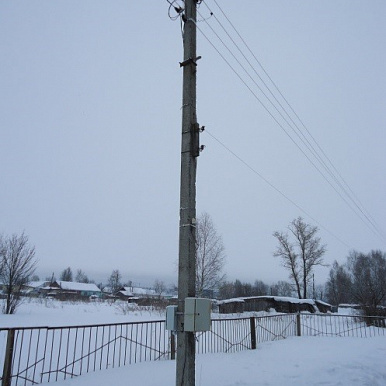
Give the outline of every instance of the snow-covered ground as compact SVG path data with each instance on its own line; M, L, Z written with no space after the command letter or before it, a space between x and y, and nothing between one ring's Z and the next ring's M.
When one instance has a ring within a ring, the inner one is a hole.
M165 318L165 312L155 310L145 306L141 308L123 301L109 302L92 301L88 302L66 302L49 299L26 299L19 307L15 315L6 315L0 314L0 327L19 327L46 326L53 327L57 326L78 325L113 323L121 323L141 321L160 320Z
M246 351L230 354L212 354L198 355L196 361L196 386L250 386L254 385L277 386L300 386L307 385L382 386L386 385L386 337L371 338L367 339L359 338L326 338L306 337L294 338L279 341L263 343L255 351ZM102 371L86 374L80 377L54 383L58 386L96 386L109 384L116 386L132 385L145 386L175 385L175 361L160 361L162 362L140 363L122 368Z
M203 386L278 385L346 385L377 386L386 385L386 336L367 338L305 337L292 337L284 340L259 344L258 349L229 354L207 354L197 355L196 364L196 385ZM125 322L145 320L158 320L164 318L163 312L145 309L130 308L124 303L66 303L50 300L46 301L33 301L22 304L15 315L0 315L0 327L50 325L48 326L83 324ZM54 383L58 386L95 386L109 384L117 386L129 384L143 386L155 385L159 386L175 384L175 361L163 360L163 361L139 363L123 367L84 374L79 377Z
M165 320L165 310L152 309L151 307L139 307L134 304L128 304L127 302L118 300L116 302L100 301L80 302L60 301L52 299L30 299L26 298L21 304L14 315L6 315L0 314L0 327L22 327L45 326L54 327L58 326L99 324L137 322L142 321L161 320ZM212 318L222 318L247 317L253 315L263 316L269 314L265 312L254 313L232 314L218 314L212 313Z

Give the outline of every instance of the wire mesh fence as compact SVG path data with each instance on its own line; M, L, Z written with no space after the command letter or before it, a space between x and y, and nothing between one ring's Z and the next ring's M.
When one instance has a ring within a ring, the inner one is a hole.
M235 352L252 348L251 347L250 342L251 329L250 331L250 322L249 318L236 318L232 319L212 319L211 330L206 332L201 332L196 334L196 351L198 354L202 353Z
M330 314L301 314L301 335L310 336L328 336L351 337L360 337L364 338L382 335L386 335L385 317L353 316Z
M0 362L3 368L2 385L27 385L61 380L92 371L117 367L139 362L166 359L170 359L169 335L164 326L164 321L151 321L120 324L111 324L47 328L45 327L5 329L0 330L0 342L4 342L5 351L1 349Z
M3 370L1 386L28 385L63 380L89 372L123 366L140 362L162 360L175 358L175 337L173 333L165 330L165 321L158 321L79 326L19 328L0 328L0 366ZM268 341L273 341L299 335L311 336L368 337L386 335L385 318L376 317L345 316L333 314L282 314L269 316L225 319L212 319L211 331L196 333L196 353L226 353L257 348L257 344Z

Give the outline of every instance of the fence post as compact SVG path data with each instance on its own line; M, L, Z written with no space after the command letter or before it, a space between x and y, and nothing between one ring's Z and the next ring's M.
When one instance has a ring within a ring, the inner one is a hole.
M12 364L14 345L14 341L15 331L14 329L10 329L8 330L7 339L5 357L4 362L3 373L2 386L10 386L11 384L12 370Z
M297 336L301 337L301 316L299 311L296 316L297 333Z
M176 352L175 338L175 334L174 331L171 331L171 336L170 334L171 340L171 360L175 360Z
M256 349L256 332L255 319L254 317L250 317L250 324L251 342L251 349Z

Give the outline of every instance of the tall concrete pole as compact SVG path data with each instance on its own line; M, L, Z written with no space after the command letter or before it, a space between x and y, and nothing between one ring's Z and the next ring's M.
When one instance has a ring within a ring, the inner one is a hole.
M178 290L177 341L176 374L176 386L195 386L195 339L194 332L184 331L184 302L186 297L195 297L196 251L195 247L196 237L196 175L197 157L199 153L198 130L196 111L196 72L197 68L196 59L196 0L185 0L185 11L182 17L184 22L183 42L184 50L184 59L180 64L183 69L182 133L181 156L180 210Z

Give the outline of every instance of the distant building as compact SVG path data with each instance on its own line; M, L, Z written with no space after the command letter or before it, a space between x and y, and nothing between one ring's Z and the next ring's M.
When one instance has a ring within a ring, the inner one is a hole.
M332 306L321 301L315 301L311 299L300 299L288 297L270 296L256 296L254 297L243 297L218 301L219 313L239 313L251 311L269 311L271 308L278 312L287 313L292 313L304 311L312 313L319 312L332 312Z
M116 292L115 296L121 299L130 301L134 301L138 300L142 298L157 298L160 296L153 289L149 289L138 287L128 286L124 286L126 287L122 287Z
M58 283L54 281L55 282L47 281L33 281L23 285L22 290L23 294L27 296L45 296L49 293L56 290L60 289L60 287Z
M100 289L93 283L82 283L62 281L57 281L60 287L60 291L59 291L61 295L69 296L73 296L77 298L88 298L91 296L96 297L102 297L102 293Z
M89 299L91 296L100 298L102 294L101 290L93 283L82 283L62 281L42 281L38 282L31 282L23 286L23 292L27 295L34 296L49 296L60 299Z

